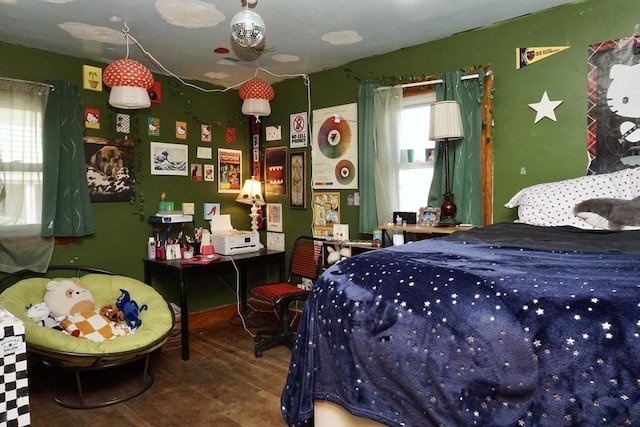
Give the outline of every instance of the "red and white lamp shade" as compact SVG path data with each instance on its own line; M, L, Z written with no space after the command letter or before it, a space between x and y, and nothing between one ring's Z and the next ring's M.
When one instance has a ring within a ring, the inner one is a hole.
M107 66L103 73L103 82L111 88L109 99L109 104L117 108L126 109L140 109L150 107L151 103L147 90L152 87L154 80L152 73L143 65L137 61L129 58L125 58L115 61Z
M244 100L242 107L242 113L245 115L253 115L259 122L259 116L267 116L271 114L271 110L269 101L274 98L274 90L265 80L258 78L252 78L243 84L240 88L239 93L239 97Z

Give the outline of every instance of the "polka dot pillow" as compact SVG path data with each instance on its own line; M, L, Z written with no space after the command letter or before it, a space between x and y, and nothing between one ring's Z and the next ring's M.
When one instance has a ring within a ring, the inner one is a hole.
M587 199L598 198L607 198L630 199L640 196L640 168L631 168L611 173L592 175L560 181L540 184L525 188L516 193L505 206L509 208L518 207L518 218L516 222L542 226L572 226L584 229L597 229L573 214L573 209L576 204Z

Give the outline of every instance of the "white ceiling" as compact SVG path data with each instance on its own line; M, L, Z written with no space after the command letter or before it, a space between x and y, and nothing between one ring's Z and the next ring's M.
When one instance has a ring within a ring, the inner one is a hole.
M447 37L456 33L486 26L523 15L580 0L260 0L248 7L264 19L266 30L265 39L257 51L243 49L233 42L230 36L230 19L248 5L242 0L0 0L0 41L108 63L127 56L127 45L123 30L126 24L130 34L158 63L153 62L134 42L129 44L129 56L142 62L152 71L217 84L224 87L233 87L254 76L260 67L277 76L262 72L258 75L271 83L292 75L307 74L340 66L357 59L373 56ZM216 53L218 48L226 49L229 53Z

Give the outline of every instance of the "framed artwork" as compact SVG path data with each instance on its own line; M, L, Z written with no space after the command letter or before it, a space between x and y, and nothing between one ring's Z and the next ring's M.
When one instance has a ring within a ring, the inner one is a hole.
M287 194L287 148L284 146L265 148L265 192L267 197L272 196L279 196Z
M129 201L135 196L135 190L133 185L134 169L134 161L132 153L133 140L125 138L105 139L107 138L84 136L85 157L87 168L87 179L91 202L116 202Z
M418 220L418 224L424 226L435 226L439 222L440 216L440 207L423 207L425 208L420 208L419 213Z
M307 199L306 190L307 186L305 181L306 177L306 152L289 153L290 177L290 208L297 209L307 209Z
M218 148L218 193L235 193L240 192L242 184L242 151L240 150Z
M194 181L202 181L203 179L203 165L201 164L197 164L193 163L195 164L191 164L191 180Z
M204 167L204 181L214 181L215 177L214 172L214 165L212 164L205 164Z
M204 220L211 220L214 215L219 215L220 213L220 203L205 203L204 206Z
M101 68L88 65L83 65L83 89L91 90L95 91L102 92L102 70Z
M333 228L334 224L340 224L340 192L315 192L313 195L313 233L314 237L318 237L330 239L333 238Z
M151 103L157 104L161 104L162 102L162 87L160 82L156 81L155 80L151 87L147 90Z
M283 231L282 208L282 204L278 203L267 203L266 206L267 231L281 232Z
M189 176L188 163L188 146L181 144L164 143L158 142L150 142L150 153L151 175Z

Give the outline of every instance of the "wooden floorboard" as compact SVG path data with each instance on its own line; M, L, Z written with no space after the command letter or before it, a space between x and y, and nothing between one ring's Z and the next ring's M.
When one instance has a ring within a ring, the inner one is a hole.
M285 425L280 412L280 395L285 382L291 351L287 346L279 346L266 350L262 358L255 358L253 337L243 328L232 307L191 317L190 346L191 359L182 362L180 349L158 351L152 355L150 366L155 376L154 384L143 394L125 402L98 409L70 409L60 406L53 401L49 376L46 368L35 360L30 360L29 371L29 394L32 426L60 427L79 426L105 427L186 426L249 426L280 427ZM272 313L252 312L247 319L249 329L254 333L259 329L273 327L276 320ZM114 378L127 374L117 369L112 373Z

